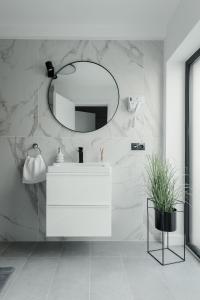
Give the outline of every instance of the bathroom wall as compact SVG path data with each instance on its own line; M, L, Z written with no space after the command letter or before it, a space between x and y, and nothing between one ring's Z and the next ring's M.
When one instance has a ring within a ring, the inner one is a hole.
M22 185L22 167L27 152L32 143L37 142L48 165L54 163L57 146L61 146L65 154L66 161L77 161L77 146L84 146L85 161L98 161L100 157L100 146L105 148L105 158L113 167L113 211L112 215L113 225L112 240L146 240L146 192L144 182L145 166L147 154L162 152L162 84L163 62L163 43L159 41L48 41L26 40L0 40L0 239L5 240L45 240L45 183L34 185ZM90 60L100 63L111 71L118 83L120 92L120 103L118 111L111 123L105 127L95 132L86 134L74 133L60 126L51 115L47 103L47 88L50 80L45 76L45 60L52 60L56 68L75 60ZM145 95L145 103L137 116L127 112L126 99L130 95ZM130 142L146 142L146 151L130 151Z

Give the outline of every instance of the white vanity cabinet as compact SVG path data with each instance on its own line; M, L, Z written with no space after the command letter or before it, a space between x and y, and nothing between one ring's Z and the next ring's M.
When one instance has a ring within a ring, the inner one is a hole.
M84 237L107 236L111 236L111 199L112 195L111 182L111 168L108 164L100 163L85 163L81 164L77 163L65 163L61 164L55 164L48 168L47 179L46 230L47 237Z

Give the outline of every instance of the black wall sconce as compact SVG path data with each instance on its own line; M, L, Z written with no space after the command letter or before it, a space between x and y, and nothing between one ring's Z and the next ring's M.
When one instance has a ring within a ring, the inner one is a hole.
M51 61L47 61L45 64L47 69L47 76L50 78L56 79L57 78L57 74L56 76L55 73L53 65Z

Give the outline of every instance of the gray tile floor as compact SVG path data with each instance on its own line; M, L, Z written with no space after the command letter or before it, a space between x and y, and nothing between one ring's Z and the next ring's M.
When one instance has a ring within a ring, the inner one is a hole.
M13 266L16 270L7 283L0 295L0 299L7 300L147 300L194 300L200 299L200 263L187 252L186 261L187 262L163 267L146 254L146 244L142 242L70 242L66 243L54 242L42 243L0 243L0 266Z

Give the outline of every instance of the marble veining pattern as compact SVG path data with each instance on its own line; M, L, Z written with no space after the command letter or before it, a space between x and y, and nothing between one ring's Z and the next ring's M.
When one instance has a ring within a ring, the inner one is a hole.
M70 41L0 40L0 201L0 239L15 241L37 241L45 240L45 183L34 185L24 185L21 180L23 163L29 148L35 141L39 144L46 163L50 166L54 161L58 146L62 147L66 161L77 161L77 146L84 146L84 156L86 161L98 161L100 157L100 149L103 145L105 152L105 160L109 161L113 168L113 231L112 240L145 240L146 236L145 201L146 195L144 180L144 168L147 154L162 152L162 70L163 48L162 42L158 41ZM57 69L63 65L76 60L89 60L100 63L112 72L119 86L120 94L119 108L113 120L105 127L93 133L75 133L60 126L52 116L48 108L46 96L49 80L45 75L45 64L46 60L52 60ZM127 106L126 97L132 95L144 95L145 103L138 114L134 115L127 112ZM130 142L146 142L146 152L130 152Z

